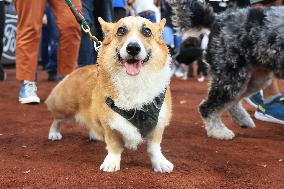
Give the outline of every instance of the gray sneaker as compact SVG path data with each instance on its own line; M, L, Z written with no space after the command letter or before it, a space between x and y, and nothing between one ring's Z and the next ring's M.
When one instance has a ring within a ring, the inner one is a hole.
M40 99L37 95L36 90L37 92L36 82L34 81L30 81L24 80L22 83L19 94L19 102L23 104L36 103L40 103Z

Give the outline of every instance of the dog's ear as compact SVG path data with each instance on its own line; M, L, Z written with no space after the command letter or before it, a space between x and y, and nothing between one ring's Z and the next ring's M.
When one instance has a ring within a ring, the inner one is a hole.
M164 17L158 24L159 27L162 32L166 23L166 19Z
M166 20L164 17L157 25L158 30L158 34L160 38L162 38L165 24L166 24Z
M111 23L109 23L105 21L100 17L99 16L98 20L104 33L108 33L111 32L112 28L113 28L113 24Z
M108 44L110 42L111 34L112 36L113 23L109 23L105 21L100 17L99 16L98 20L101 26L102 30L104 34L104 41L102 41L106 44Z

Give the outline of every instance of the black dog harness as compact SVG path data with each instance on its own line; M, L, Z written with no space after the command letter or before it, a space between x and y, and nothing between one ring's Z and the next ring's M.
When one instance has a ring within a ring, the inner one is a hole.
M142 136L143 137L144 137L157 125L158 121L159 113L161 109L161 107L164 101L166 89L165 91L159 94L159 96L155 97L153 101L151 103L143 105L142 109L138 110L136 109L124 110L116 106L114 102L110 97L106 97L105 99L105 103L113 110L119 114L134 125L139 131Z

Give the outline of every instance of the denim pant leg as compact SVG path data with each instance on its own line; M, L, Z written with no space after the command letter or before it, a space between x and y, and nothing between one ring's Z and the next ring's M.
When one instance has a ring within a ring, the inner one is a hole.
M59 39L59 35L56 23L56 19L52 12L51 8L48 6L46 6L45 11L47 18L47 23L48 43L48 61L46 67L47 72L50 74L56 74L57 72L57 52Z
M94 42L89 39L88 35L83 32L82 33L82 34L79 52L78 61L78 67L82 67L88 65L93 64L95 63L94 54ZM94 0L82 0L83 14L87 22L91 29L92 33L94 32Z
M154 23L156 23L156 13L153 11L148 11L150 12L146 12L138 13L138 16L140 16L149 20Z
M163 38L168 46L174 48L174 32L172 27L166 26L165 27L163 33Z
M176 34L176 31L174 35L174 40L175 48L179 48L182 42L182 40L181 36Z
M102 17L106 22L112 22L114 17L113 6L113 0L94 0L95 5L94 9L95 8L94 12L95 14L95 33L96 37L100 40L103 40L103 33L100 25L97 19L98 17ZM95 52L95 62L97 58L97 52Z

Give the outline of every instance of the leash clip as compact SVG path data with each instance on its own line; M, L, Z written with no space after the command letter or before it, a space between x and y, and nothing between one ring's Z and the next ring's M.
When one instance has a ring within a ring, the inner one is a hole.
M102 45L102 42L100 41L95 42L94 40L94 47L96 52L98 52Z
M82 30L85 32L94 43L94 47L96 52L98 52L102 45L102 42L100 41L93 35L91 33L90 27L87 25L83 26L85 25L81 25Z

